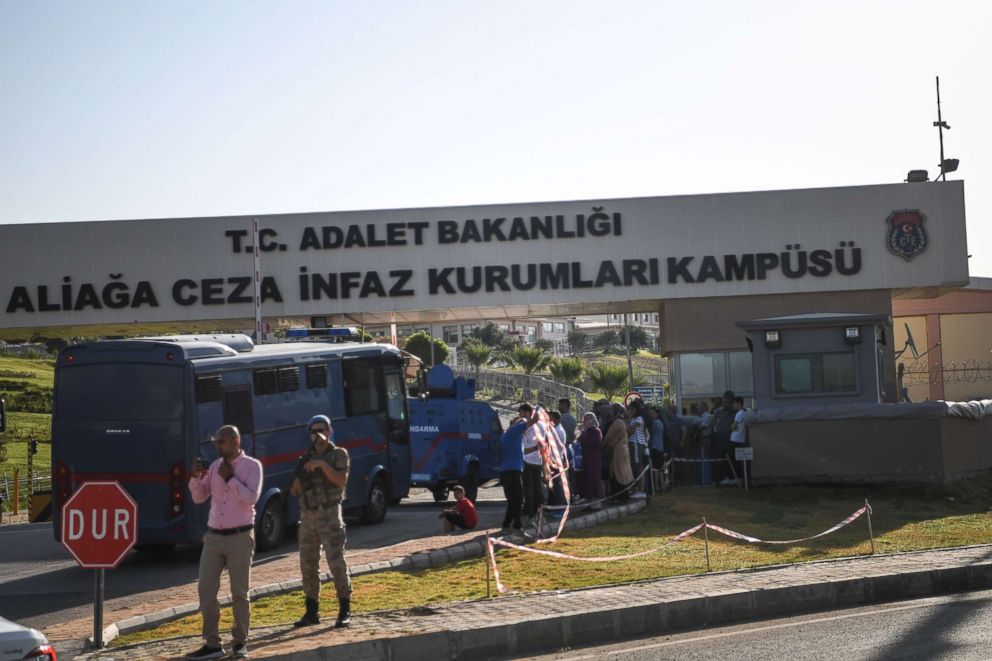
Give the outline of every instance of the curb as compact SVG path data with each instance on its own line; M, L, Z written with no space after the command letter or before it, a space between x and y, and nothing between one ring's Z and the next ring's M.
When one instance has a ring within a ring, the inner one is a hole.
M657 635L749 620L770 618L905 599L992 588L992 564L991 560L967 566L886 574L850 579L834 579L807 585L695 595L674 601L574 613L474 629L437 631L423 634L348 643L269 657L269 661L329 661L338 659L388 661L419 658L480 659L537 654L572 647L601 644L641 636Z
M409 571L440 567L460 560L485 556L487 543L479 537L462 543L425 552L421 552L388 560L362 564L350 568L351 577L387 571ZM148 614L129 618L111 624L102 631L105 645L119 636L152 628L199 612L199 603L189 603ZM637 500L574 517L570 517L565 526L565 530L589 528L625 515L637 513L648 505L646 500ZM302 590L302 578L253 588L249 592L249 598L253 601L262 597ZM541 535L552 535L557 528L557 522L544 524ZM330 572L320 572L320 582L325 583L332 579ZM527 541L523 536L513 535L509 540L519 544ZM218 600L221 607L229 606L232 599L228 596ZM93 639L91 635L85 641L87 649L93 649Z

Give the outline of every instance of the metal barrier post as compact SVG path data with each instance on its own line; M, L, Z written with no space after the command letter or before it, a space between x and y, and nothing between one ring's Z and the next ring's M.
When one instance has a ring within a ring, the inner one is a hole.
M711 572L711 567L709 550L708 545L708 531L706 523L706 519L704 516L702 519L704 535L704 540L705 552L707 567L707 572Z
M486 567L486 595L487 599L491 598L490 577L490 564L489 553L494 553L494 549L493 549L490 537L487 533L486 539L487 549L487 553L484 557L484 563Z
M875 549L871 519L871 509L867 499L865 499L866 515L867 524L869 535L870 542L871 554L875 554Z
M20 481L19 472L19 467L14 466L14 487L13 510L13 514L16 515L19 513L19 506L20 488L19 479Z

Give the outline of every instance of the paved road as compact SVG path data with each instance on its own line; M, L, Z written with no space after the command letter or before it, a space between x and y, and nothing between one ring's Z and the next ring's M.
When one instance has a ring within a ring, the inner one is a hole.
M641 661L667 659L826 659L893 661L901 659L949 659L967 661L992 658L992 627L987 626L992 614L992 590L793 617L624 642L619 644L579 649L537 658L575 661L607 659L619 661Z
M40 628L89 616L92 608L93 571L78 568L65 548L54 541L51 523L0 526L0 615L27 625ZM144 592L185 584L196 580L199 550L195 548L180 548L168 554L131 552L118 569L106 572L106 596L109 607L142 604ZM421 491L399 506L390 508L385 523L372 526L350 524L348 548L352 551L380 548L438 533L437 514L439 507L428 492ZM257 566L296 552L296 540L287 540L280 549L257 555L255 562ZM499 488L480 489L480 513L501 508Z

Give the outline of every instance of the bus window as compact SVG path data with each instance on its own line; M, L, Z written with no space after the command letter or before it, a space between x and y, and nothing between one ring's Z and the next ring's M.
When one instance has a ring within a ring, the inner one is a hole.
M81 365L62 369L59 375L57 407L60 419L80 421L116 420L124 421L177 420L182 417L182 368L156 365L113 363Z
M284 367L278 369L278 387L280 392L294 392L299 390L299 367Z
M223 416L224 424L231 424L237 426L241 434L249 434L254 432L254 423L251 392L249 386L236 386L224 390L223 397Z
M274 367L273 368L259 369L254 370L253 375L254 388L256 396L275 393L278 392L278 380L277 371Z
M347 415L352 416L379 412L383 410L376 377L378 365L378 361L366 359L345 360L343 367L346 397Z
M397 371L386 371L384 377L386 389L387 405L387 414L389 418L391 426L402 425L405 421L405 400L403 392L403 382L401 373Z
M207 375L205 376L198 376L195 381L195 399L197 403L203 403L215 401L220 401L222 398L222 377L219 375Z
M308 389L325 388L327 384L327 372L325 364L312 364L306 366L306 381Z

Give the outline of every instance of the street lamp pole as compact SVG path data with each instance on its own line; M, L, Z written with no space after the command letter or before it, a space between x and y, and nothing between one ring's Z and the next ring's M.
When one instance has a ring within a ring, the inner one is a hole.
M939 133L941 180L946 182L945 160L944 156L943 135L943 128L949 128L942 119L940 103L940 92L939 75L936 79L937 107L938 111L938 119L933 125L938 128Z

